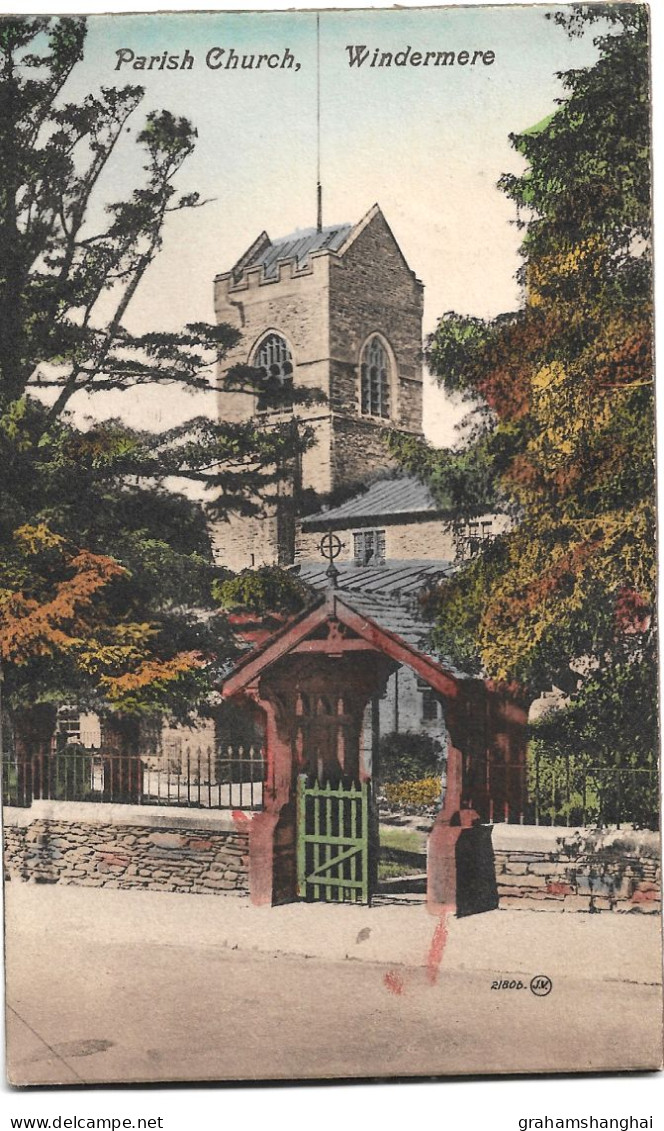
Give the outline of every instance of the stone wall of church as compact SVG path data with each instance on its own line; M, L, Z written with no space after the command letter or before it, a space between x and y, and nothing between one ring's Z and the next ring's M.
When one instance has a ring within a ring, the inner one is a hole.
M244 569L276 564L278 556L278 527L276 513L257 517L249 516L231 516L228 520L214 523L211 529L213 551L216 563L236 572Z
M296 371L296 382L299 387L318 389L329 396L329 322L328 318L329 256L313 256L309 267L301 271L296 270L294 264L283 264L278 278L267 280L262 279L262 268L245 272L241 282L235 285L228 274L220 276L215 280L215 313L218 321L228 323L240 331L242 336L237 346L228 353L224 362L224 370L238 364L248 364L254 349L266 332L274 330L282 334L290 345ZM255 413L255 397L221 392L219 398L219 416L227 420L247 420Z
M334 529L342 541L343 547L338 562L352 561L354 556L353 532L363 529L383 529L385 533L386 560L420 560L453 561L455 557L455 546L451 524L438 518L427 520L411 520L396 524L381 524L379 520L372 524L352 525L335 525ZM299 528L296 539L296 560L313 561L320 559L319 545L322 535L320 531L303 531Z
M386 337L394 353L399 380L393 407L393 419L384 423L418 433L422 431L422 351L421 347L423 288L405 262L382 215L378 214L368 223L342 257L331 260L329 290L330 353L334 363L331 386L333 409L359 416L359 361L362 348L371 333L380 332ZM375 428L383 426L381 421L371 420Z

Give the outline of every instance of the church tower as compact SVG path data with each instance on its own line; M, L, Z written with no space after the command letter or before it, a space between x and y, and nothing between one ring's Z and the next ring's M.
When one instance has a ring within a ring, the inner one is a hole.
M340 487L359 486L393 465L384 443L386 429L396 429L418 437L422 436L422 322L423 286L409 267L378 205L374 206L359 223L301 231L274 241L263 231L232 269L215 278L215 312L218 320L238 327L242 338L225 360L227 368L244 363L265 371L265 392L253 397L243 393L219 392L219 417L237 421L255 418L268 423L294 411L279 401L291 386L321 390L326 401L294 410L316 433L316 444L303 455L298 487L325 495ZM270 507L263 518L236 518L216 526L214 535L216 560L232 569L292 562L293 495Z

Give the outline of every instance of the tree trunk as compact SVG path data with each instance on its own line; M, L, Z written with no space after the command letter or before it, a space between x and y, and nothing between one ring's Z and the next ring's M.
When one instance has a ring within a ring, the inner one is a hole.
M143 765L140 759L140 723L138 718L130 715L114 714L103 718L101 725L101 750L103 759L104 777L103 800L108 802L141 803L143 790Z
M55 705L50 703L40 703L17 709L11 713L11 720L14 737L14 746L17 763L17 781L18 799L20 804L29 804L34 799L48 798L50 794L50 774L52 743L55 729L57 713Z

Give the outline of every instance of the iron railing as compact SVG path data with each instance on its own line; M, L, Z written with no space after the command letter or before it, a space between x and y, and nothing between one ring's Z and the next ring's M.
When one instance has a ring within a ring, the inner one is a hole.
M262 810L266 762L261 747L187 747L175 757L150 755L141 758L70 745L61 750L24 761L7 752L2 761L2 800L4 805L27 806L40 799L190 807L223 810ZM492 764L486 792L487 800L481 807L483 820L541 825L572 826L632 824L655 829L659 827L658 767L654 756L647 766L634 767L617 764L592 765L575 756L552 758L539 753L535 745L527 766L527 790L522 791L524 804L516 808L513 799L522 795L515 785L526 776L524 765Z
M128 804L161 805L228 810L262 810L265 763L262 749L257 747L195 748L186 747L178 758L136 757L70 745L49 755L38 755L29 760L20 760L8 753L2 760L2 796L4 805L30 806L33 800L43 799Z
M623 764L617 760L613 763L591 764L576 756L552 758L540 753L536 747L529 764L528 787L530 799L528 823L567 826L595 825L600 826L629 824L654 829L659 828L659 779L657 763L654 755L648 760L648 764L636 767Z

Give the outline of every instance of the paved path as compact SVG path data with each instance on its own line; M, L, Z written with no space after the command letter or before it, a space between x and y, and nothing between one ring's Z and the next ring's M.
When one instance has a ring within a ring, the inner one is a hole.
M23 884L7 884L8 1055L13 1083L56 1083L441 1074L655 1067L661 1063L661 1001L658 919L643 916L581 915L505 911L449 922L447 936L421 905L367 908L300 904L277 909L254 909L241 899ZM536 997L527 987L534 974L548 974L554 987L546 997ZM497 977L524 981L524 990L491 990Z

